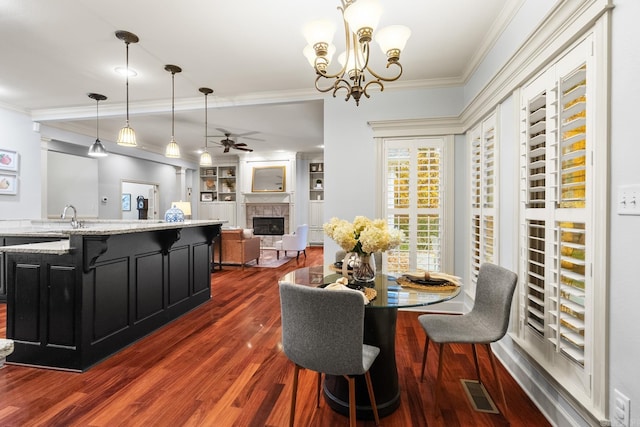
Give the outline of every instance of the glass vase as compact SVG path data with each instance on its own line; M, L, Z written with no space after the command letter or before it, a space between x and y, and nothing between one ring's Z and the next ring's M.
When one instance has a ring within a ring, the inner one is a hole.
M375 258L372 254L357 254L353 263L353 279L358 282L374 282L376 273Z

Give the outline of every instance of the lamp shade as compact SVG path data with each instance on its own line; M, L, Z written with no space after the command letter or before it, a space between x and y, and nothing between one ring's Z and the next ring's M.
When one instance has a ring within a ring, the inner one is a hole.
M104 146L99 139L95 139L97 140L90 146L88 153L89 156L94 157L105 157L108 155L107 151Z
M170 142L166 147L165 156L169 158L180 158L180 149L176 141L172 138Z
M329 44L332 42L336 29L335 24L327 20L316 20L306 24L303 29L303 34L309 45L313 46L318 43L325 43Z
M407 42L411 34L410 28L402 25L392 25L380 29L375 36L375 40L380 46L383 53L387 54L390 50L397 49L401 51L405 48Z
M212 166L212 164L213 164L211 155L206 150L201 154L199 164L201 166Z
M120 130L117 141L117 144L122 146L129 147L137 147L136 138L135 132L128 124Z
M192 214L191 209L191 203L189 202L177 201L179 202L172 202L171 205L172 206L179 209L183 212L185 216L189 216Z
M363 28L370 28L374 31L377 26L382 14L382 8L377 0L358 0L347 7L344 13L344 18L347 22L352 32L356 33Z

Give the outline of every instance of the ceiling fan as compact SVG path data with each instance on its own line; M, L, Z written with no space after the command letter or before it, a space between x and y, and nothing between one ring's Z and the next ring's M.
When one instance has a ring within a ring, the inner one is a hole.
M225 129L219 128L215 128L224 134L224 139L217 141L213 142L224 147L224 153L228 153L232 148L238 150L252 152L253 150L246 145L248 144L236 142L230 138L232 137L237 140L240 136L241 137L258 141L262 141L260 139L252 138L247 138L248 135L253 135L259 132L249 132L242 134L233 134ZM207 137L222 137L220 136L212 136L208 135Z

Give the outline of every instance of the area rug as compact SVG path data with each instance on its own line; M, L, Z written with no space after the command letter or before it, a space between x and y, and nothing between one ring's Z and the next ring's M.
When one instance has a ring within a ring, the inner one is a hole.
M276 250L262 249L258 265L255 261L249 262L246 266L256 267L273 268L277 268L296 258L294 257L285 256L281 250L279 259L276 258Z

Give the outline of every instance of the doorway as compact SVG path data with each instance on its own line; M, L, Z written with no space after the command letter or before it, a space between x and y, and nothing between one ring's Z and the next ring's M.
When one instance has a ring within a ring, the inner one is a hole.
M121 181L121 193L124 201L123 205L128 205L121 210L123 220L136 220L141 219L139 209L138 211L136 202L140 196L146 201L146 219L156 220L159 219L158 207L159 205L159 188L158 184L152 183L132 181Z

